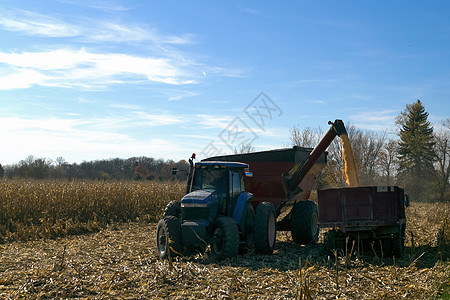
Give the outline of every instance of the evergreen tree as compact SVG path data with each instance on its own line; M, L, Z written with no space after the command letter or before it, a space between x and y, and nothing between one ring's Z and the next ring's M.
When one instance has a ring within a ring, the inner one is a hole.
M397 117L397 124L401 126L399 134L399 173L401 182L405 185L406 190L413 199L422 199L426 194L427 190L430 186L433 169L433 163L435 158L433 136L433 128L428 120L428 115L421 101L417 100L416 102L406 105L406 109Z

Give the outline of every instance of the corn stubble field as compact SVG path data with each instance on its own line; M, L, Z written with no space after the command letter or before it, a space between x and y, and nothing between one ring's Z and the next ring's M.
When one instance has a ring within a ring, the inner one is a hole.
M207 254L163 260L158 259L155 246L156 223L166 203L174 199L181 199L184 185L171 183L133 182L100 182L8 181L0 181L0 298L13 299L83 298L88 299L167 299L233 298L264 299L400 299L432 299L438 297L449 298L450 271L449 254L450 243L448 218L450 211L450 204L414 203L407 210L407 235L405 252L401 259L388 258L378 255L357 255L356 251L349 251L336 259L324 253L322 241L314 245L300 246L294 244L289 233L279 231L274 255L267 256L250 253L219 262L212 261Z

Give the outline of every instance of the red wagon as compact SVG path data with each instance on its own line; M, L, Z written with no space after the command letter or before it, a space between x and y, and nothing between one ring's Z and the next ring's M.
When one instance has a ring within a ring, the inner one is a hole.
M319 222L319 227L324 228L332 228L326 235L326 246L329 251L335 249L350 250L349 247L370 247L377 251L381 250L384 255L400 257L404 245L406 220L405 213L405 199L404 190L396 186L376 186L372 187L364 187L318 190ZM348 244L348 241L356 241L353 243Z

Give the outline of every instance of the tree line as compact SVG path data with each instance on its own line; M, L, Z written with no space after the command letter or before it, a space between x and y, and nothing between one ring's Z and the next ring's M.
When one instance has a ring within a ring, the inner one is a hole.
M0 177L15 178L54 179L65 179L70 180L79 179L102 180L157 180L161 181L170 180L184 180L186 176L181 172L176 175L172 175L172 169L175 168L183 170L187 170L189 166L185 160L181 160L177 162L170 160L157 159L146 157L134 157L126 159L116 158L91 161L85 161L79 164L75 163L70 164L62 157L58 157L55 161L45 158L37 158L31 155L15 164L0 166Z
M386 131L380 133L362 130L351 124L347 124L347 130L352 146L359 174L360 183L364 186L389 185L398 185L404 188L412 200L430 200L449 201L450 197L448 189L450 170L450 117L439 124L437 130L428 120L428 115L421 101L417 101L408 105L396 118L397 130L394 137L389 137ZM0 178L4 176L11 178L59 179L130 180L182 180L186 178L185 172L180 172L172 176L172 168L187 170L189 165L185 160L176 161L141 157L135 157L127 159L118 158L103 160L88 161L70 164L60 157L53 161L49 159L30 156L18 163L0 167ZM342 148L339 139L335 139L328 149L328 165L319 175L316 181L317 188L336 187L345 186L344 165L342 154ZM324 133L321 128L300 128L295 126L291 129L290 146L315 147ZM250 146L235 150L235 153L252 152L254 148Z
M358 171L361 186L398 185L403 187L412 200L423 201L449 201L450 197L448 189L449 184L450 166L450 118L438 124L437 129L428 121L428 115L421 101L417 99L415 103L407 104L405 109L396 118L397 129L394 137L389 137L386 131L379 133L360 129L352 125L347 124L347 129L353 150ZM345 187L344 164L342 156L342 147L337 137L328 148L328 162L327 166L317 179L317 188L336 187ZM305 147L315 147L324 133L321 128L300 128L295 126L291 129L290 144Z

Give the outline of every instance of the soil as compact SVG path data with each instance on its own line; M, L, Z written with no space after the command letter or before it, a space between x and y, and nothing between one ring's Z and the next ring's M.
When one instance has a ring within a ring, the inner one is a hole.
M127 223L112 226L97 233L68 237L55 240L44 240L25 242L16 242L0 245L0 298L21 299L75 298L94 299L220 299L224 298L275 299L328 299L335 298L380 299L428 299L436 296L442 288L448 287L450 275L450 263L440 261L436 245L429 243L412 245L409 239L402 259L398 260L371 255L358 257L353 254L336 258L327 255L321 242L314 245L300 246L293 243L290 233L278 232L275 254L271 255L257 255L252 252L219 262L213 261L207 253L161 261L156 254L155 239L156 224Z

